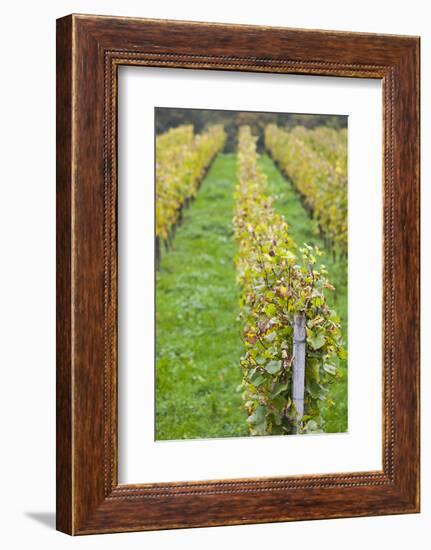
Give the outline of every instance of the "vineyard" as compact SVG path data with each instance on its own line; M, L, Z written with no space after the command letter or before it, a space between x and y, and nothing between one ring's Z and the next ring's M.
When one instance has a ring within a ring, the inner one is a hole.
M183 209L196 195L200 183L204 174L217 152L223 148L225 137L222 125L214 125L202 134L194 135L193 126L185 125L170 130L156 139L156 240L157 264L159 260L161 240L168 247L171 243L177 223L181 220Z
M347 133L332 131L323 127L311 132L299 127L292 131L286 131L270 124L265 131L265 145L270 154L286 175L294 184L303 198L306 205L317 221L328 244L335 253L347 255Z
M248 125L238 129L235 152L223 153L226 135L222 125L213 125L196 135L191 125L181 125L158 136L156 142L156 242L165 243L163 255L158 251L156 282L156 439L172 439L259 435L273 435L345 431L347 426L347 134L345 130L319 126L309 130L303 127L283 128L268 123L264 132L264 153L257 154L257 139Z

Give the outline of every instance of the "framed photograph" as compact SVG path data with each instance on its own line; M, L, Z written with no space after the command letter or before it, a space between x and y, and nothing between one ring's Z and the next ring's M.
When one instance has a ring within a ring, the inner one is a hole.
M112 532L408 513L419 512L419 37L79 15L71 15L57 20L57 529L72 535Z

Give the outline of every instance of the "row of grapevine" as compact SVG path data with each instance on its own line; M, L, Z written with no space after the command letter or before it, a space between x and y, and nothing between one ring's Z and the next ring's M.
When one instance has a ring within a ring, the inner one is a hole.
M347 155L348 151L347 144L347 129L342 129L338 130L324 126L319 126L313 129L307 129L302 126L296 126L291 130L292 134L296 136L312 147L317 154L323 156L335 169L335 171L343 175L347 176Z
M195 136L192 125L183 125L172 129L156 138L156 237L164 241L168 240L171 231L180 218L182 209L185 203L196 195L201 180L206 170L216 155L224 146L226 136L222 125L216 125L212 126L202 133Z
M267 126L265 130L265 147L284 173L288 176L304 198L305 203L316 219L328 243L335 253L347 255L348 240L347 213L347 154L343 155L343 142L346 138L343 132L338 136L324 130L316 130L312 131L302 128L298 128L290 131L282 129L273 124ZM337 145L337 136L339 141Z
M319 401L329 401L328 384L337 376L339 363L345 356L340 329L340 320L327 304L326 293L334 290L323 265L317 267L316 258L320 251L305 244L299 249L290 237L286 220L274 211L271 198L268 194L266 177L257 167L256 141L247 125L239 130L237 184L234 197L235 201L234 230L238 248L236 259L237 278L241 291L240 306L245 352L241 359L243 378L243 397L248 414L249 429L252 435L279 434L322 431L324 427L319 410ZM306 322L306 350L304 415L298 423L297 413L292 400L292 374L294 358L294 322L298 315L304 317Z

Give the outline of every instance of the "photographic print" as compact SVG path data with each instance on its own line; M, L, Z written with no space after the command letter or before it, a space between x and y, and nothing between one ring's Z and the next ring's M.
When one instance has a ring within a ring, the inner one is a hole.
M156 405L155 440L167 440L347 432L348 411L347 388L348 281L347 116L167 108L155 108L155 235Z
M420 512L420 222L420 70L420 38L406 36L72 14L57 20L57 227L56 529L74 535L414 513Z

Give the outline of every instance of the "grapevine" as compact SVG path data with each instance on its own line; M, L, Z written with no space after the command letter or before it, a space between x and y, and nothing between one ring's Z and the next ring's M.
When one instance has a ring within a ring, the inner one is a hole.
M166 242L169 238L171 230L179 220L184 204L196 195L199 184L206 170L217 153L223 148L226 136L222 125L214 125L201 134L194 135L193 125L184 125L172 129L157 137L156 144L156 237Z
M307 129L302 126L297 126L292 130L292 134L301 139L315 151L318 155L322 156L334 167L336 172L347 175L347 134L346 129L338 130L324 126L319 126L313 129Z
M235 260L240 291L240 316L243 326L244 354L241 358L243 398L248 415L248 423L251 435L283 434L324 431L324 423L319 411L319 401L329 402L329 384L337 377L339 361L345 358L339 318L327 303L326 294L334 289L327 277L324 265L317 266L317 257L321 254L319 249L305 244L299 249L288 233L288 225L284 218L275 212L268 194L266 177L257 166L256 141L247 125L239 130L237 184L234 197L235 201L234 229L238 250ZM291 398L293 352L293 321L296 314L306 315L306 354L304 416L298 421L294 405Z
M268 125L265 130L265 146L282 171L288 176L304 198L305 204L313 214L318 223L325 238L335 254L347 255L348 240L347 213L347 149L345 145L346 133L342 130L338 136L335 130L319 128L311 131L301 127L289 131L281 129L275 125Z

